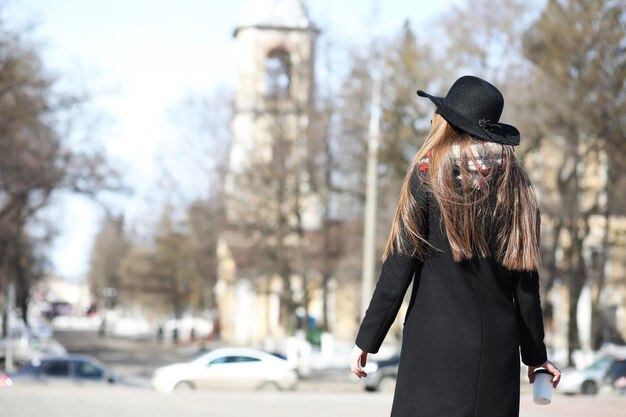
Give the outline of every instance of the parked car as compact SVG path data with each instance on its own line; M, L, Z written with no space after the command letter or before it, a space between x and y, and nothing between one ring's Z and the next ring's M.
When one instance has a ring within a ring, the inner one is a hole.
M203 354L188 362L172 364L155 370L151 382L153 388L158 391L165 392L187 389L263 389L267 388L285 390L295 389L299 378L292 364L276 355L256 349L246 348L219 348Z
M395 355L390 358L382 360L370 360L366 365L364 369L368 376L362 379L364 384L365 390L372 392L380 391L387 392L394 392L400 358L400 355Z
M34 361L20 369L17 373L10 375L15 384L19 384L36 383L40 384L61 383L73 383L77 384L86 383L101 383L105 382L112 383L117 382L118 377L107 369L106 366L94 358L86 355L71 354L64 356L58 356L46 357Z
M611 387L615 387L617 381L621 378L626 378L626 360L616 360L609 368L604 377L603 382Z
M603 379L611 366L616 360L614 356L602 356L590 366L584 370L568 369L563 369L562 376L558 389L565 394L576 394L593 395L597 394L599 387L603 384Z

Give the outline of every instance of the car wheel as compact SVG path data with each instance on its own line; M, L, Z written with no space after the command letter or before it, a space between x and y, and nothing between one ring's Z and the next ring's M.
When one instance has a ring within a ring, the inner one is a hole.
M292 384L291 385L286 387L282 387L281 389L288 391L296 391L298 387L298 382L296 382Z
M259 391L280 391L282 390L280 386L277 382L273 381L266 381L261 384L258 388Z
M394 392L395 390L396 382L396 378L393 376L388 376L383 378L380 382L378 386L378 391L383 392Z
M186 391L190 391L195 390L195 387L193 383L189 381L180 381L175 385L174 390L177 391L181 392Z
M587 395L593 395L597 394L597 384L593 381L585 381L582 385L581 390L582 394Z

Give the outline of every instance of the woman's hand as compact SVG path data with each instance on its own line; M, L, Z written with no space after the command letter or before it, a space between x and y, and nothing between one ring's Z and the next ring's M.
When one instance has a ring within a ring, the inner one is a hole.
M561 371L550 361L548 360L541 365L537 366L528 366L528 376L530 384L534 383L535 376L534 371L538 368L544 368L553 375L552 382L554 388L558 387L561 377Z
M367 373L362 369L366 365L367 357L367 352L362 351L359 347L355 345L352 351L349 356L349 361L352 372L359 378L367 376Z

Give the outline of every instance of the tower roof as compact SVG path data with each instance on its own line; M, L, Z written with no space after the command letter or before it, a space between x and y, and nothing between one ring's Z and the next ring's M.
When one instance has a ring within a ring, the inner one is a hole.
M240 20L234 33L236 35L239 30L247 27L263 27L285 29L305 30L310 29L316 30L309 17L306 6L302 0L248 0L244 6Z

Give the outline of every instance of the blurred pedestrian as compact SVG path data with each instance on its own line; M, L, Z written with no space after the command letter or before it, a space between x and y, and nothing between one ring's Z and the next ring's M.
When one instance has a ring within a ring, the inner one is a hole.
M543 367L553 374L553 386L559 384L560 372L547 358L539 290L539 213L533 188L513 149L520 141L519 131L513 126L499 122L504 99L496 87L477 77L463 76L454 83L445 97L432 96L420 90L417 95L429 98L437 107L427 139L412 160L403 184L396 213L383 257L382 270L369 306L359 329L350 359L351 370L359 377L364 377L367 355L378 351L397 314L409 285L413 282L411 298L404 322L402 346L391 417L450 416L510 417L519 415L520 374L520 346L522 360L529 368L529 379L532 384L535 368Z
M107 328L107 319L105 314L101 319L99 327L98 332L99 337L104 337L106 336Z
M178 325L177 325L173 328L172 333L172 340L175 345L177 345L179 342L179 332Z

